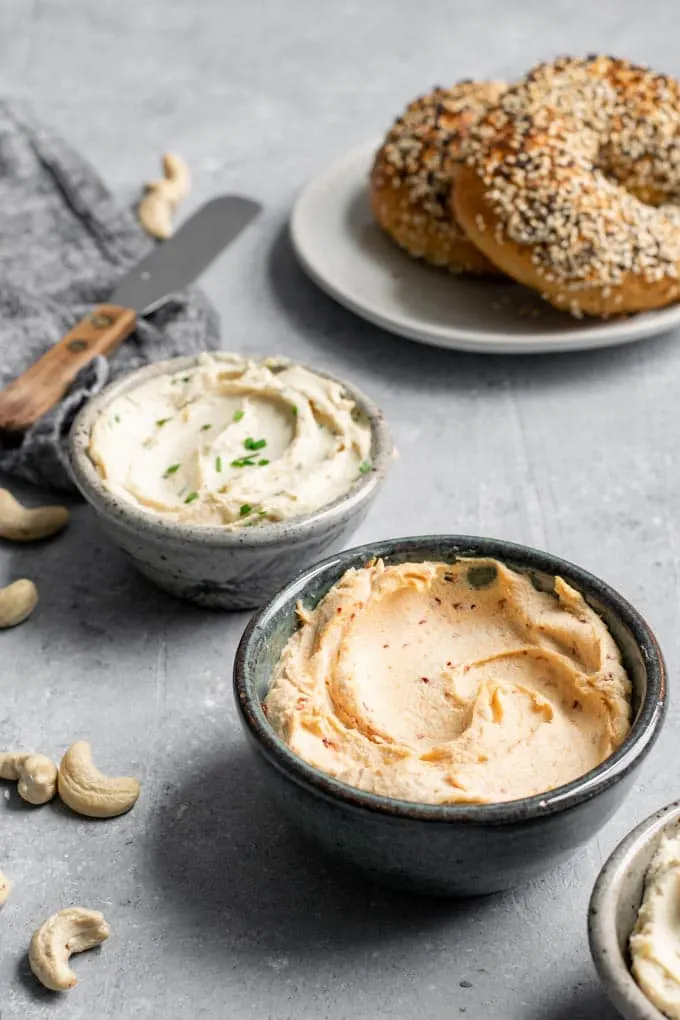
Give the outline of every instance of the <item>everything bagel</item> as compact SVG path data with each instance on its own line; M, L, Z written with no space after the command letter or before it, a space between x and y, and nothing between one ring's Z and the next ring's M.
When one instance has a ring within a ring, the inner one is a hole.
M536 67L526 78L508 90L470 133L467 164L458 168L452 198L455 213L473 243L510 276L540 292L551 303L576 315L606 315L657 308L676 301L680 295L680 84L671 78L611 57L595 56L582 59L563 58Z
M376 156L370 183L370 196L373 212L381 227L412 256L455 272L499 273L468 239L455 218L450 203L453 166L465 158L467 137L470 129L500 96L505 86L498 83L479 83L465 80L449 89L438 88L411 103L395 122Z

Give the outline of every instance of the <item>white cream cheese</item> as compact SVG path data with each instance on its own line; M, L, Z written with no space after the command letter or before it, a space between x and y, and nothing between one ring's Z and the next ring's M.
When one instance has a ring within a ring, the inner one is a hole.
M200 356L195 366L171 375L155 376L110 403L93 427L88 453L110 492L151 513L186 523L235 529L263 522L286 520L318 510L349 490L361 474L370 470L371 428L357 405L337 383L279 357L257 362L225 354Z
M646 876L644 893L636 924L630 939L630 949L633 975L641 989L653 1004L671 1020L680 1020L680 827L663 838L652 860Z

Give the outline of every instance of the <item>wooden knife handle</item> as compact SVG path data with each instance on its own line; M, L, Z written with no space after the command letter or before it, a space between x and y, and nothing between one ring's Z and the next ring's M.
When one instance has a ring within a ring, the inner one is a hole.
M137 315L132 309L110 304L100 304L27 370L0 392L0 429L25 430L44 415L59 401L82 368L97 356L110 354L134 331Z

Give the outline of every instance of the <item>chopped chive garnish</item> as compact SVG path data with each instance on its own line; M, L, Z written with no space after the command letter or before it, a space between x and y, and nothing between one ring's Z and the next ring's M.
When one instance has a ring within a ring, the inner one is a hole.
M208 430L212 428L212 424L206 424L202 425L200 430L203 431L204 431Z
M113 419L115 423L120 423L120 416L117 414L115 414Z
M248 504L243 504L240 508L239 513L241 517L248 516L252 511L252 506Z
M363 461L359 466L358 470L362 475L372 470L372 464L368 461Z
M265 439L260 439L256 440L252 437L249 437L244 440L243 445L247 450L256 451L261 449L265 447L267 443Z
M292 405L291 410L293 415L296 416L298 415L298 408L296 405Z
M258 466L265 466L269 464L271 462L267 459L265 458L258 460Z
M194 491L188 494L186 498L184 499L184 503L187 504L191 503L197 499L198 499L198 493Z
M186 383L186 382L190 381L191 377L190 375L186 375L188 376L183 376L181 379L181 381Z
M234 412L233 417L233 422L237 423L237 422L241 421L245 414L245 412L241 409L239 409Z
M217 472L221 472L222 470L222 458L218 455L215 460L215 468Z
M265 516L267 515L267 511L264 509L259 509L258 512L258 516Z
M164 473L164 477L170 476L176 473L179 469L181 465L178 463L168 467Z
M245 457L236 459L231 462L231 466L238 468L249 466L254 466L255 462L251 455Z
M171 420L170 416L165 418L163 418L156 420L156 426L161 427Z

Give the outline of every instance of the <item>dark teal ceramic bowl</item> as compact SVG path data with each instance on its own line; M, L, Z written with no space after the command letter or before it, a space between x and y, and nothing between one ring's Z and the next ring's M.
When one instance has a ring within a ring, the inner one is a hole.
M665 665L653 632L634 608L613 589L586 571L555 556L506 541L462 536L428 536L385 541L341 552L304 571L253 617L240 642L234 668L235 696L248 741L276 803L294 825L326 851L379 881L404 889L439 895L475 895L505 890L530 879L570 856L605 824L625 799L638 769L655 742L664 718L666 698ZM633 724L629 735L614 755L579 779L538 796L492 805L433 805L395 800L355 789L315 769L291 752L270 726L261 708L281 651L297 626L296 603L312 608L349 568L362 566L376 556L390 563L434 560L452 563L459 557L494 557L517 571L528 573L536 587L550 591L557 574L579 591L608 626L619 647L633 686Z

